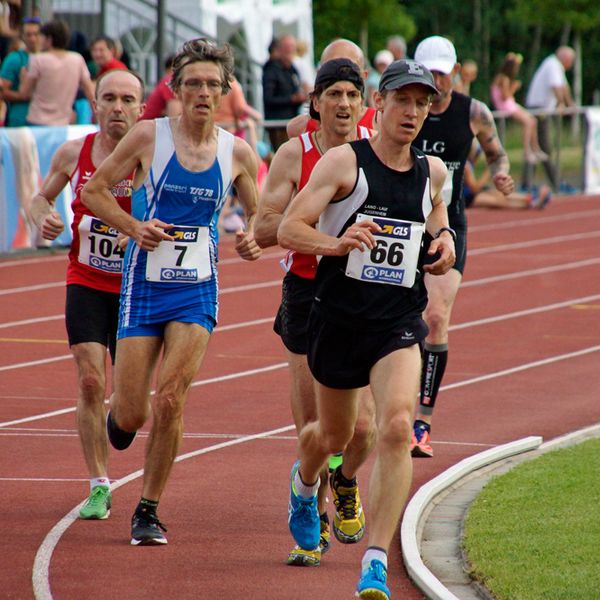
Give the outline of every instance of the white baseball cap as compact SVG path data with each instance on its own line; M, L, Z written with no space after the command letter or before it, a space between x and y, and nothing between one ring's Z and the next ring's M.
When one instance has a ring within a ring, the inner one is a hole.
M394 57L392 53L388 50L379 50L375 56L373 62L374 65L381 64L387 66L394 62Z
M414 59L417 62L422 64L431 71L437 71L447 74L451 73L457 61L457 55L453 44L446 38L439 36L431 36L421 41L415 50Z

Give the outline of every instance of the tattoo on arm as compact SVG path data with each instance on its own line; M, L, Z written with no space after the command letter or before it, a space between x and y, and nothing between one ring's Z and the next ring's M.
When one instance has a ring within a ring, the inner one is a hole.
M499 138L493 116L490 110L486 105L474 99L471 103L470 116L471 127L479 142L485 154L492 176L498 173L508 173L509 169L509 163L507 155Z

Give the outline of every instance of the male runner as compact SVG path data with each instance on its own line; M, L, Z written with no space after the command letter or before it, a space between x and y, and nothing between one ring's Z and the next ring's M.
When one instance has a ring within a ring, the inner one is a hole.
M303 188L317 162L329 149L350 141L370 137L370 130L356 125L362 108L364 89L364 81L356 64L351 60L340 58L323 63L318 71L311 100L311 114L320 121L319 130L291 139L280 148L273 159L262 195L255 226L255 237L261 248L277 244L277 231L284 213L295 194ZM314 296L314 281L317 265L316 256L290 252L282 263L287 272L283 282L282 297L274 328L281 337L285 347L292 379L291 398L292 411L298 433L309 422L317 418L314 380L307 366L307 323ZM364 534L364 516L361 505L355 475L373 443L373 430L372 415L367 402L357 425L353 440L346 450L343 465L337 467L331 478L332 492L335 506L334 533L342 543L358 542ZM328 472L326 467L321 474L321 486L319 490L319 511L321 522L321 540L317 550L305 550L297 545L288 556L288 564L314 566L320 564L321 555L330 548L329 522L326 507Z
M94 107L100 131L82 138L65 142L54 155L50 170L39 192L32 200L31 217L45 239L53 240L64 230L64 222L54 208L56 198L69 181L74 195L72 232L73 236L67 273L66 324L70 347L76 363L78 375L77 423L85 461L89 472L91 493L78 515L83 519L104 519L109 516L111 503L110 484L107 472L108 450L105 428L106 352L108 347L114 364L123 254L117 243L117 232L106 225L81 202L81 190L86 182L140 117L144 107L142 103L144 95L143 83L139 76L129 71L114 71L102 76L96 85ZM130 171L116 181L110 192L124 211L130 211L132 175Z
M237 232L236 250L245 260L256 260L262 252L253 240L252 227L257 198L257 166L254 153L247 143L215 125L213 115L233 76L233 55L230 45L217 46L203 38L185 42L174 60L172 86L183 107L179 117L141 121L125 138L85 187L82 200L108 223L130 237L125 259L115 370L115 389L107 419L108 438L116 449L127 448L152 411L153 423L146 449L142 496L132 518L131 545L166 544L165 529L158 519L157 509L182 438L183 410L191 383L202 362L211 333L217 321L217 223L220 211L233 183L248 218L248 232ZM132 215L122 210L108 192L115 182L135 169ZM151 401L151 383L155 366L157 370L156 392Z
M340 58L348 59L355 63L360 69L363 79L366 80L368 73L365 63L364 55L360 47L350 40L344 39L337 39L332 42L323 50L320 60L320 65L328 61ZM302 114L295 117L288 122L287 129L287 133L289 138L295 137L300 135L304 132L311 132L319 129L319 120L313 118L309 115ZM373 107L367 106L362 106L359 119L359 125L374 130L378 130L377 112Z
M411 444L413 456L430 457L434 454L430 442L430 427L434 408L448 358L448 331L452 308L461 282L466 260L466 242L467 226L462 188L465 165L472 145L473 137L476 137L486 157L496 188L506 196L514 191L514 183L509 174L509 162L505 151L498 137L493 117L488 107L479 101L453 91L453 77L461 67L457 62L455 48L448 39L438 36L433 36L422 40L415 50L415 60L428 68L432 72L438 92L433 98L429 115L414 142L415 147L427 154L439 157L443 160L449 172L444 191L444 200L448 206L448 215L450 226L456 233L456 261L452 269L439 278L426 275L425 280L428 292L428 302L424 317L430 330L425 342L419 407L414 424L414 436Z
M387 553L410 488L412 467L409 450L412 417L418 386L421 362L419 345L428 332L421 316L427 298L422 273L444 274L454 262L454 246L441 193L447 170L439 159L425 156L410 146L427 116L433 93L437 92L430 72L415 61L395 61L384 71L375 98L382 118L379 135L330 149L314 169L309 181L292 202L279 228L278 239L281 246L322 256L317 269L315 300L310 314L308 364L318 384L317 398L318 420L305 425L299 436L299 460L292 467L288 525L298 545L308 550L318 546L320 529L316 494L319 484L319 474L329 454L345 449L353 434L358 408L359 389L370 384L376 408L378 450L370 481L369 506L371 511L369 539L356 592L359 597L380 600L391 597L387 583ZM422 235L426 227L435 237L426 249L434 261L423 268L420 257Z

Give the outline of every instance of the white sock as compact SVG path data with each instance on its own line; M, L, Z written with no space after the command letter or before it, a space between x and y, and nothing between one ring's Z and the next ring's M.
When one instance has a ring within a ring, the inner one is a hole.
M97 478L92 478L90 481L90 490L92 491L95 487L100 486L108 487L110 490L110 481L108 477L99 477Z
M300 476L299 469L295 475L294 482L294 486L298 495L304 498L311 498L316 495L320 484L320 477L314 485L306 485L302 480Z
M372 560L378 560L383 563L387 571L387 553L382 549L378 547L368 547L363 557L361 566L362 568L362 573L368 570Z

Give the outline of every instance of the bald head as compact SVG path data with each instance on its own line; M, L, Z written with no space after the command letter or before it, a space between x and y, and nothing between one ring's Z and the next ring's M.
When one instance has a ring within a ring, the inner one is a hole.
M365 70L365 61L363 52L358 45L351 41L346 39L337 39L330 43L323 51L320 60L321 64L334 59L345 58L350 60L359 66L361 70Z
M556 54L558 59L566 70L571 69L575 60L576 54L575 50L568 46L562 46L557 49Z
M137 98L139 102L142 102L145 93L143 80L141 78L138 74L129 70L115 69L106 72L97 79L95 90L95 97L97 101L102 96L105 86L112 85L131 85L135 88L137 88Z

